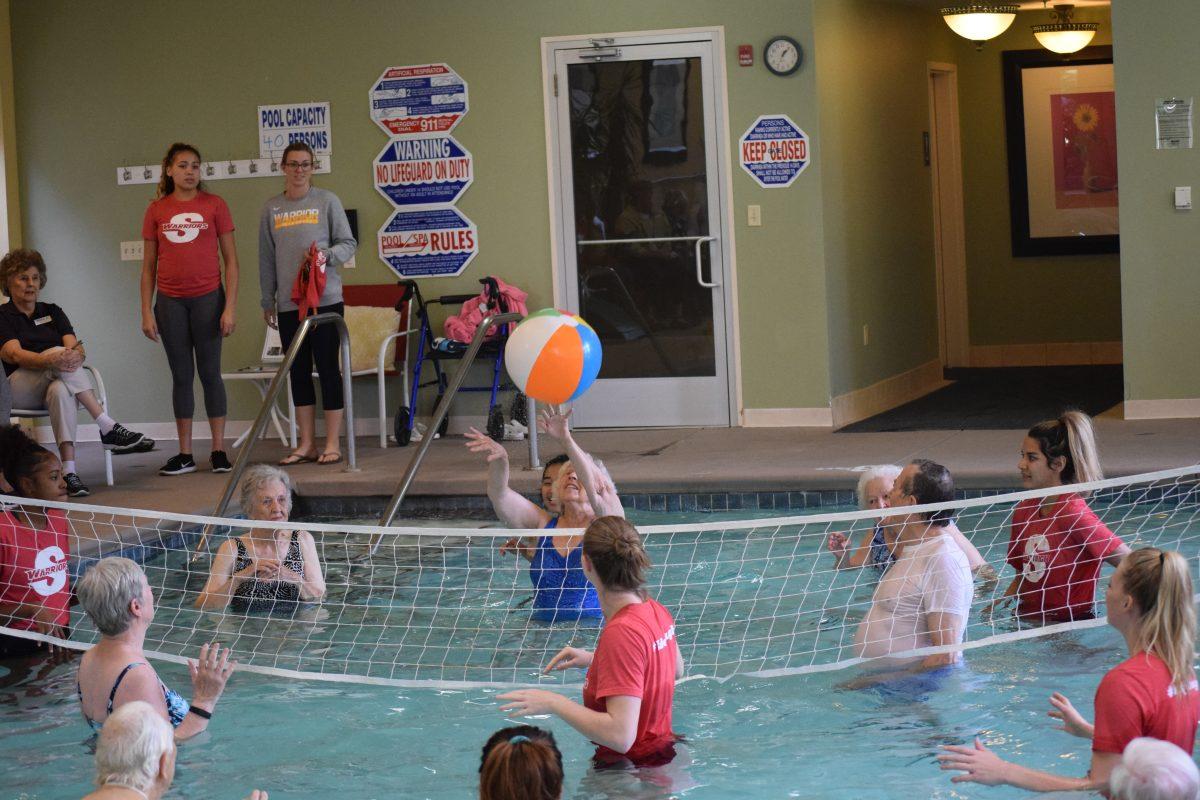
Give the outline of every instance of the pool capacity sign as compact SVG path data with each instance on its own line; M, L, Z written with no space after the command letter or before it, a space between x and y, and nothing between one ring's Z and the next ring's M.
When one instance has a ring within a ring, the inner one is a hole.
M448 277L460 275L478 251L478 239L475 225L454 207L441 207L407 211L396 211L378 233L379 257L401 277L439 276Z
M277 158L289 143L297 141L307 143L317 155L331 155L331 127L328 102L258 106L258 117L260 158Z
M374 187L398 208L411 208L421 206L454 203L463 194L473 181L473 167L471 154L451 136L416 136L393 139L373 161Z
M466 82L445 63L390 67L381 74L369 91L371 118L391 137L423 133L446 133L452 130L468 111L468 96Z
M765 115L759 117L742 136L739 143L739 160L743 169L763 188L781 188L790 186L809 163L809 148L807 135L786 115Z

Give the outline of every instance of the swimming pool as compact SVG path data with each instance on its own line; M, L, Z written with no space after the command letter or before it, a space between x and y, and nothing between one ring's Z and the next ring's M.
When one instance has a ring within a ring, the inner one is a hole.
M676 762L659 771L595 772L590 767L591 746L558 719L536 720L558 735L568 772L566 798L640 797L1019 797L1017 790L952 785L933 760L940 744L967 742L977 733L1002 753L1033 767L1082 775L1090 758L1086 743L1054 730L1046 714L1049 693L1063 690L1086 715L1100 675L1125 657L1116 632L1101 626L968 651L966 667L948 676L936 690L920 685L857 690L845 688L855 669L762 678L699 679L678 685L674 727L689 738ZM473 686L436 689L325 683L242 672L233 678L208 735L182 749L174 797L242 797L251 787L267 788L274 798L351 797L472 797L480 746L491 732L507 723L497 710L496 689ZM147 563L147 573L159 585L159 613L147 644L190 654L212 635L285 667L394 674L403 641L378 659L355 659L366 642L362 632L400 608L422 607L430 631L450 612L450 636L425 637L425 665L466 653L453 666L479 669L469 677L505 675L530 680L565 635L590 645L596 630L530 626L519 599L530 594L524 569L512 559L493 561L494 539L475 549L396 547L379 563L364 566L332 539L326 545L332 618L316 619L200 615L185 607L203 572L188 573L178 552ZM768 520L747 531L721 528L730 515L690 514L686 522L703 521L707 537L684 531L649 539L659 576L655 591L676 614L690 673L828 665L866 608L874 584L853 574L831 572L817 530L803 537ZM92 760L74 692L74 666L63 666L0 691L0 781L5 797L76 798L87 790ZM1003 512L992 510L964 524L998 567L1006 534ZM1115 529L1135 547L1168 518L1160 504L1144 503L1137 514L1122 516ZM160 675L179 690L188 690L186 669L159 662ZM470 592L445 575L482 575L496 573ZM1187 532L1163 531L1177 542L1198 536L1194 498ZM308 625L301 648L278 634ZM662 514L631 514L639 525L669 522ZM1013 629L1011 622L988 624L972 616L983 633ZM398 587L393 605L367 587ZM453 678L443 668L416 677ZM497 662L495 644L509 645ZM356 569L362 580L345 580Z
M681 684L676 694L675 727L689 738L676 763L656 773L593 772L588 765L592 747L559 719L534 721L554 731L565 757L567 798L768 797L839 798L1013 798L1027 795L1014 789L952 785L933 759L940 744L965 742L978 733L998 750L1032 767L1073 774L1085 773L1090 755L1086 743L1055 730L1045 713L1050 692L1061 689L1089 717L1098 676L1125 656L1115 630L1093 629L984 648L968 654L968 665L934 693L840 689L850 673L838 672L760 680L700 681ZM474 796L479 748L490 733L505 724L492 690L410 690L281 680L242 672L233 676L208 735L181 748L173 798L242 798L254 787L267 788L273 800L330 797L379 798L469 798ZM74 693L74 667L69 665L0 695L0 780L5 796L39 800L78 798L88 791L92 757ZM189 684L183 667L159 664L160 675L182 690Z

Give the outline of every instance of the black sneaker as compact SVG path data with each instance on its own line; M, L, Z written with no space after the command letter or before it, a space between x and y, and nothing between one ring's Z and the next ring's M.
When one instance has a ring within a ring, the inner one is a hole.
M63 477L65 483L67 487L67 493L69 497L85 497L90 495L90 491L76 473L66 473Z
M117 422L108 433L101 436L101 441L105 449L118 453L130 452L138 448L146 438L143 434L129 430Z
M210 455L211 467L213 473L226 473L232 471L232 465L224 451L212 451Z
M187 455L181 453L170 458L166 464L160 469L158 474L166 476L180 475L193 472L197 469L193 456L189 454Z

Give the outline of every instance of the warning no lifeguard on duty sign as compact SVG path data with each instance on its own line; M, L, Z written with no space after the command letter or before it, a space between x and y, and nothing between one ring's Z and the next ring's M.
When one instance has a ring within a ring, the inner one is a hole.
M791 185L797 177L809 164L809 145L807 136L787 115L763 115L758 118L742 136L739 143L739 160L744 170L763 188L783 188Z

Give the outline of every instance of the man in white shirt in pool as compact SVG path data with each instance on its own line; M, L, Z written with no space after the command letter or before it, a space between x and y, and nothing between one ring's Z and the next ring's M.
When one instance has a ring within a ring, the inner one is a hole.
M973 593L972 575L968 560L948 531L952 510L891 516L886 522L900 526L896 546L897 559L882 577L875 591L870 610L858 629L855 642L856 655L867 657L880 657L924 647L958 644L962 642ZM922 459L911 462L898 476L888 497L890 508L948 502L954 499L953 482L948 470L942 465ZM932 655L885 660L881 666L919 671L955 664L961 657L960 651Z

